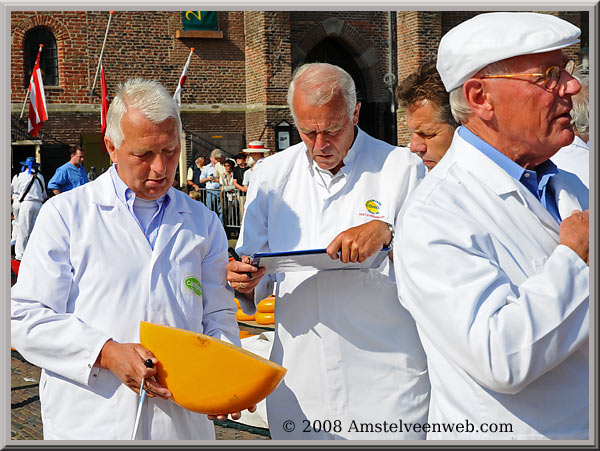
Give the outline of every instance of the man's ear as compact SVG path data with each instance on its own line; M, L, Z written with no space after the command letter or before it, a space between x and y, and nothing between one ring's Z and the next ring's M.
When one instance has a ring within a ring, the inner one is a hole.
M104 136L104 140L105 146L113 163L117 163L116 149L113 144L111 140L106 136Z
M494 111L493 104L491 100L490 94L486 89L485 83L480 79L472 78L465 82L462 87L464 95L469 106L475 115L476 115L481 119L485 121L491 121L494 117Z
M361 102L359 101L358 100L355 108L353 117L352 124L354 126L358 124L360 108L361 108Z

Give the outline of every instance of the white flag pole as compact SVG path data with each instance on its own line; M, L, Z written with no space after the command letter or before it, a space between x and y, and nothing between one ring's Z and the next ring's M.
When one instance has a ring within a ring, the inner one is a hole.
M111 20L114 13L114 11L110 11L109 14L109 18L105 34L103 43L95 76L92 87L90 93L90 94L94 92L95 86L97 79L98 73L100 68L106 41L110 25Z
M25 106L27 102L28 97L30 92L30 89L33 77L33 73L32 71L32 76L30 79L30 83L28 87L25 99L23 103L22 110L20 115L19 120L22 118L24 111ZM44 44L40 44L39 50L38 52L38 56L40 55Z

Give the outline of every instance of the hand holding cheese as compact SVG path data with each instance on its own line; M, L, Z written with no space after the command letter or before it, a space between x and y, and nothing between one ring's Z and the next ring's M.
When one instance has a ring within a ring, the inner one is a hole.
M158 396L164 399L170 398L171 394L168 389L164 388L153 379L156 372L156 366L158 362L151 352L145 348L141 344L133 343L119 343L109 339L104 345L100 352L96 361L95 366L109 370L120 380L137 394L139 391L142 378L146 380L145 387L148 397L152 398ZM148 368L143 362L149 358L152 362L155 368Z
M181 329L141 321L140 326L140 341L159 360L156 369L156 380L170 391L172 401L189 410L209 415L209 419L226 420L229 413L234 420L240 418L242 410L254 411L256 404L270 394L281 381L287 370L279 365L234 345L210 336Z

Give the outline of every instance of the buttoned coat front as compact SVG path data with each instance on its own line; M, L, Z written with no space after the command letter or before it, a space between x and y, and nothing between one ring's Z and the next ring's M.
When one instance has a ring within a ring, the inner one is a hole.
M441 425L442 429L430 430L428 439L588 439L589 391L588 341L589 333L589 267L572 249L559 244L559 224L533 195L490 159L455 132L450 150L419 186L397 222L394 257L400 299L414 317L427 355L431 384L430 423ZM588 189L575 175L561 171L551 180L562 219L571 215L572 210L588 209ZM476 428L468 433L456 429L456 424L466 424L466 419Z
M45 439L130 439L139 397L110 371L92 367L105 341L111 338L118 342L139 342L139 325L141 320L199 332L240 345L232 291L226 288L227 243L224 231L216 216L201 204L172 188L154 248L150 246L144 234L125 204L116 197L112 179L108 171L94 181L50 199L42 208L21 265L17 284L12 288L12 345L28 360L43 369L40 384L40 396ZM147 397L142 416L142 426L137 438L165 440L214 438L214 426L205 416L185 410L171 401ZM185 286L185 280L194 277L201 283L201 295ZM202 375L198 375L198 383L202 384Z

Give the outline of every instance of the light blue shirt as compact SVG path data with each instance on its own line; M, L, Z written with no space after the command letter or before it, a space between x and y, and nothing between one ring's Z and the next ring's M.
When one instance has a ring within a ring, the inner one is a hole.
M153 249L164 214L165 209L171 200L170 193L168 192L157 200L149 200L137 198L134 192L125 184L116 171L116 164L113 164L109 170L118 199L123 202L134 218L147 239L152 249Z
M201 172L200 179L202 179L211 176L216 177L216 169L211 162L203 167ZM219 182L213 182L207 181L205 185L207 189L220 189L220 185L221 186Z
M57 189L63 192L65 192L82 185L89 181L83 165L77 167L69 161L58 168L48 183L48 189Z
M558 173L558 169L555 164L548 160L535 167L535 170L529 170L525 169L512 160L476 135L465 126L460 126L457 132L461 137L479 150L503 169L513 178L523 184L543 205L560 225L561 219L552 186L548 183L552 177Z

